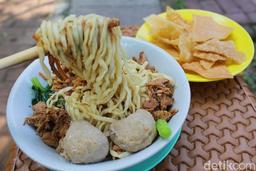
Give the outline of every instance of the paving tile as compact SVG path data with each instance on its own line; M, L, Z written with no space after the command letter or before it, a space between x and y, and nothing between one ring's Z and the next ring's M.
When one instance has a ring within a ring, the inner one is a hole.
M156 14L161 12L161 7L159 6L151 6L143 7L145 6L123 7L119 7L118 10L114 7L109 7L107 8L103 6L99 6L101 7L93 7L72 9L71 12L72 14L81 15L85 15L90 13L94 13L105 16L112 17L116 17L120 19L121 23L122 26L127 25L140 24L144 23L143 18L153 13L155 13ZM132 14L131 12L132 10Z
M8 28L8 30L3 28L1 30L2 34L4 34L0 39L2 42L2 40L5 41L0 43L2 44L0 45L5 44L9 44L9 42L14 43L12 42L16 42L21 36L22 38L25 32L25 29L21 28L17 28L13 27L14 28ZM11 49L10 46L9 49Z
M248 17L242 12L239 13L227 14L226 15L226 16L242 24L246 24L251 22L250 21Z
M4 81L6 77L6 70L0 70L0 82Z
M251 0L249 1L253 2L254 5L256 5L256 0Z
M207 10L219 13L223 13L223 11L215 0L203 0L205 1L200 1L200 3L205 11L206 10Z
M2 82L0 85L0 99L1 103L2 103L0 108L4 107L2 106L6 101L6 100L9 95L9 93L14 82L15 81L4 81L6 82Z
M0 58L3 58L8 56L16 52L18 52L22 49L18 50L15 50L7 49L3 51L1 51L3 49L4 49L1 45L0 47L0 54Z
M5 128L7 124L6 117L5 116L0 114L0 132L3 128L4 130L4 126Z
M3 171L5 170L5 167L6 161L8 157L9 152L10 144L13 144L10 142L14 142L10 139L12 138L8 135L3 135L5 136L0 136L0 152L3 152L3 155L0 155L0 170Z
M10 42L2 44L1 43L0 50L0 58L2 58L13 54L21 51L31 47L35 43L31 42L25 42L19 41L21 42Z
M23 5L25 6L18 7L15 5L8 5L8 8L4 8L4 13L6 13L4 23L1 24L6 27L11 27L16 25L21 26L27 27L32 26L38 23L39 22L40 24L40 18L45 18L48 13L53 10L54 5L54 1L45 0L40 2L39 2L29 6ZM0 20L1 21L3 21L1 15ZM35 19L35 20L33 19L34 17ZM21 24L23 23L24 25ZM7 19L6 17L7 15ZM36 18L37 16L37 20Z
M176 3L176 0L159 0L161 7L161 8L164 12L166 10L166 6L168 6L175 7Z
M28 28L33 27L38 28L36 27L40 26L40 24L42 20L38 19L36 18L38 17L34 17L35 19L36 20L32 19L24 19L16 18L7 22L4 26L5 27L13 27L20 28L18 27L23 28Z
M134 6L134 7L142 5L159 5L159 1L157 0L128 0L130 1L124 0L96 0L98 1L92 0L72 0L71 8L88 7L97 6L95 7L104 6L123 6Z
M2 129L0 131L0 136L5 136L5 135L9 136L10 134L7 124L6 122L6 126L5 124ZM6 116L5 117L6 119Z
M139 0L129 0L131 1L123 0L100 0L96 1L92 0L73 0L71 6L70 13L72 14L81 15L85 15L90 13L94 13L105 16L112 17L116 17L120 19L121 23L121 25L142 24L143 22L143 18L153 13L159 13L161 12L161 8L159 0L149 0L145 1Z
M256 33L253 27L249 25L243 25L243 26L250 35L252 38L253 39L255 39L255 35L256 37L255 33Z
M15 81L21 73L25 68L23 65L24 64L19 64L18 66L20 67L12 68L8 69L6 73L6 81Z
M216 0L216 1L219 5L224 11L224 12L229 14L236 13L241 13L242 11L234 2L233 0Z
M8 14L7 15L11 13L12 16L16 15L27 9L28 9L29 6L25 6L27 5L25 3L22 7L21 5L18 9L17 6L15 4L11 3L7 3L3 5L0 5L0 7L3 11L4 15ZM8 6L8 8L4 8L7 6Z
M15 27L16 28L2 29L0 32L3 30L4 30L4 36L0 37L0 58L1 58L26 49L35 45L35 42L32 37L36 29L35 27L26 29L18 27L17 28Z
M203 8L199 2L198 0L187 0L185 1L186 5L186 8L197 9L202 9Z
M234 0L234 4L235 3L244 11L242 12L249 13L247 12L252 12L256 11L256 7L254 3L252 1L248 0Z
M116 16L120 18L123 23L120 24L124 25L135 24L139 24L143 22L142 18L152 13L156 13L160 12L160 8L156 0L146 0L148 1L132 0L129 1L125 0L98 0L96 5L94 0L73 0L73 4L75 4L71 10L72 13L80 14L95 13L112 17ZM243 6L243 5L250 0L244 0L240 2L240 0L236 0L235 4L233 0L217 0L218 4L213 0L185 0L187 8L198 8L213 11L220 13L224 11L224 12L228 13L227 16L239 22L244 23L248 23L251 21L256 22L254 10L250 4ZM0 130L3 123L2 117L5 112L6 99L9 93L10 88L20 72L26 64L21 64L23 65L15 69L11 68L4 71L5 72L0 71L0 82L2 78L8 80L4 83L3 87L0 83ZM28 46L31 44L22 45L22 43L27 42L31 42L29 37L26 35L34 33L32 31L30 32L26 32L23 34L18 34L22 37L16 38L15 44L10 42L6 45L0 47L0 56L5 53L5 54L10 53ZM38 19L34 18L30 20L32 21L20 20L14 21L12 26L29 29L30 27L36 28L41 21L42 14L38 11ZM0 170L4 170L3 167L3 154L1 157L1 151L5 150L7 145L10 141L10 136L0 135ZM32 2L35 0L27 0L26 3L27 7L31 7L34 3ZM246 25L245 27L250 33L252 28ZM250 12L248 18L244 12ZM25 18L33 15L27 14L26 13ZM15 6L11 9L9 8L10 11L15 10ZM256 4L256 0L250 1ZM7 130L5 125L3 131ZM102 7L97 7L100 3ZM117 12L117 7L120 7ZM6 52L2 52L3 49ZM0 19L1 22L1 16Z
M25 0L6 1L4 3L0 2L0 58L4 57L28 48L34 45L35 43L32 39L32 35L40 24L43 18L44 20L50 12L53 11L54 4L54 0ZM4 165L9 153L8 147L11 141L13 142L10 137L6 123L6 105L8 96L12 86L14 82L18 76L22 71L30 62L25 62L25 63L6 69L0 71L0 171L4 170Z
M7 97L0 97L0 115L6 115L6 111ZM1 152L0 150L0 154L1 156Z
M256 12L252 12L247 14L249 18L252 23L256 23Z
M0 69L0 86L1 84L1 83L5 81L6 80L6 76L7 74L6 73L7 69ZM1 52L0 54L1 56ZM0 91L1 91L1 90L0 89Z
M256 41L256 23L254 23L251 27L255 33L255 37L253 37Z

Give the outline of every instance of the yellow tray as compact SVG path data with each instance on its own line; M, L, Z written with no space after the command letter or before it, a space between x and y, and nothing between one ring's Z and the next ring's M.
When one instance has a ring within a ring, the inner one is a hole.
M236 22L222 15L212 12L202 10L188 9L183 9L181 10L177 10L177 11L185 20L190 21L192 20L192 15L197 14L195 15L199 15L210 16L214 18L214 20L220 24L234 28L233 32L231 34L228 39L233 40L235 44L237 49L245 54L246 58L246 59L243 63L239 64L232 64L228 65L228 69L230 73L234 76L243 71L251 62L253 58L254 54L254 45L252 40L250 36L246 30L240 25ZM140 28L137 33L136 38L145 40L150 42L151 39L149 26L145 23L140 27ZM201 76L197 74L187 73L186 73L188 80L192 82L207 82L219 80L221 79L208 79ZM161 13L160 16L165 17L166 13Z

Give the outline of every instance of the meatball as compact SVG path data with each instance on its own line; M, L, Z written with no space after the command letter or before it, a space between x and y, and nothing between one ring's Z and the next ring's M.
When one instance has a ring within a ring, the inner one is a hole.
M130 152L135 152L140 150L146 147L151 144L154 139L156 135L156 128L154 119L151 114L147 111L142 109L139 109L134 113L130 115L126 118L116 121L113 122L110 126L110 137L112 141L122 149L127 151Z
M107 155L109 151L109 143L107 137L98 129L90 124L89 122L85 121L73 121L68 129L66 134L62 141L60 143L60 149L62 155L67 159L74 163L90 163L100 161L104 159Z

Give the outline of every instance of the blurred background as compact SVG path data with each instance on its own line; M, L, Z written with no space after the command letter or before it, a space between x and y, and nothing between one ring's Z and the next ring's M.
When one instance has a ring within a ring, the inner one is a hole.
M133 25L139 25L143 23L143 18L153 13L159 13L165 10L166 4L176 9L188 8L201 9L207 10L223 14L233 19L241 24L249 33L254 41L256 40L256 0L0 0L0 58L1 58L32 46L36 43L31 37L43 19L47 19L63 17L70 14L83 15L90 13L94 13L111 17L116 17L120 19L122 26ZM26 62L17 66L5 69L0 71L0 171L4 170L5 162L7 160L12 141L7 128L5 113L7 99L11 88L14 82L22 71L30 62ZM244 79L250 86L253 91L256 92L256 60L254 59L250 66L242 75Z

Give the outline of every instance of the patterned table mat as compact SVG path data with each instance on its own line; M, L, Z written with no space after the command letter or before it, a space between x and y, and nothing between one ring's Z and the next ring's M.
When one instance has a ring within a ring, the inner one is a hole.
M184 170L199 171L207 169L210 167L207 163L223 163L220 167L224 167L229 171L232 166L228 166L228 163L240 164L241 165L236 167L244 168L243 164L247 164L252 170L256 170L256 119L255 96L251 93L246 85L241 78L237 77L235 79L220 81L212 83L191 83L192 97L192 101L189 113L183 128L179 141L171 152L155 169L156 171L169 170Z
M192 98L189 113L183 128L180 138L172 151L160 164L156 166L153 170L158 171L173 171L177 170L184 171L188 170L195 171L199 171L207 169L214 163L222 163L221 167L226 169L224 170L231 170L227 163L242 164L246 164L252 168L246 170L256 170L256 99L247 86L240 77L236 77L233 79L207 83L191 83ZM33 171L48 170L30 159L15 146L13 146L10 155L10 159L7 164L7 170L14 171L24 171L29 170ZM123 29L124 34L130 36L134 36L138 27L136 26L131 26ZM244 167L244 165L239 165L240 169Z

